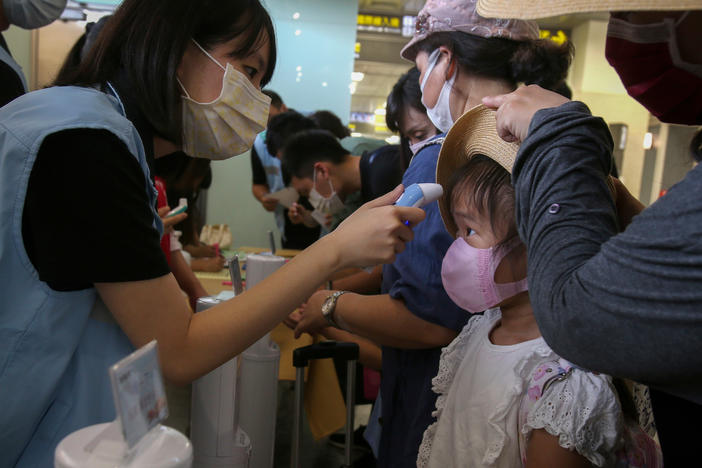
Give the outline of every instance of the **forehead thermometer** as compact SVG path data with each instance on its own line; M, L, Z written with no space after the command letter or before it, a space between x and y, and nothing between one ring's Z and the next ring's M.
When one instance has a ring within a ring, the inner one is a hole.
M439 199L443 193L443 189L440 184L432 183L414 183L406 188L404 192L401 196L394 204L398 206L413 207L421 207Z
M432 183L414 183L406 188L402 195L395 203L396 206L417 207L421 207L437 200L443 195L443 189L440 184ZM405 224L409 226L409 221L405 221Z
M401 196L395 203L396 206L413 207L421 207L437 200L443 195L443 189L440 184L432 183L414 183L407 187ZM363 269L369 273L373 271L373 267L368 267ZM405 225L410 226L410 221L404 221Z

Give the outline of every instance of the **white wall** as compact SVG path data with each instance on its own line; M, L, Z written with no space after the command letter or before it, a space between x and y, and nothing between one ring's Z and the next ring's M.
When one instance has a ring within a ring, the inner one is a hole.
M310 111L325 109L335 112L344 122L348 122L351 96L348 87L353 66L358 5L357 0L264 0L265 4L274 19L277 37L278 61L273 79L268 87L278 92L289 106L301 111ZM267 246L267 230L277 231L272 213L265 211L251 193L250 152L225 161L213 162L213 184L208 192L207 211L207 223L227 223L231 227L234 246ZM298 66L302 75L298 76Z
M32 58L31 49L32 43L31 38L32 32L14 26L10 26L10 28L2 33L7 43L11 53L16 62L21 66L27 80L28 86L32 87L31 79L32 65Z
M648 127L650 115L647 110L627 94L618 76L605 57L605 47L607 22L590 20L583 23L573 29L572 38L575 48L575 55L569 79L573 89L574 99L583 101L590 109L594 115L603 117L608 123L625 123L629 128L622 166L619 170L621 178L630 191L637 197L640 193L644 158L643 139Z

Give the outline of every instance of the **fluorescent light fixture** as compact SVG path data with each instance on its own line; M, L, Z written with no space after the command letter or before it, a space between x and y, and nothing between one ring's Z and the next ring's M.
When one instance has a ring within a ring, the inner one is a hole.
M357 132L352 132L351 135L353 137L362 137L362 134Z
M647 132L644 136L643 145L643 149L648 150L652 148L653 144L653 135L651 132Z
M379 108L374 111L374 113L375 115L382 116L386 115L386 109L384 108Z
M351 80L355 82L359 82L363 80L365 75L361 72L352 72L351 75Z
M322 87L327 87L328 85L328 84L326 81L321 83Z

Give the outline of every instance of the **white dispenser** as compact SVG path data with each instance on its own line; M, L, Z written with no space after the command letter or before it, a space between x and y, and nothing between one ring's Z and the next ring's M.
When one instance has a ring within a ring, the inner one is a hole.
M237 370L237 356L206 375L196 380L192 385L191 430L190 434L194 451L194 468L213 468L217 467L248 468L251 452L251 444L248 436L238 425ZM198 299L196 311L200 312L216 305L233 296L232 292L228 294L223 293L216 297L207 297Z
M158 359L157 344L155 340L143 346L108 368L111 380L117 418L111 422L88 426L74 432L63 438L56 448L54 454L54 468L190 468L193 460L192 446L187 438L176 430L159 424L168 416L167 402Z
M241 354L239 381L239 425L250 436L252 451L250 468L272 468L274 459L275 433L277 405L277 387L280 355L280 351L276 343L272 341L268 333ZM285 258L272 255L248 255L246 263L246 288L250 289L285 264Z
M174 429L159 425L146 434L142 440L136 445L129 456L125 456L126 445L120 436L103 438L92 450L86 450L96 438L109 429L112 423L104 423L86 427L72 433L63 439L57 447L55 453L54 468L191 468L193 459L192 446L184 435Z

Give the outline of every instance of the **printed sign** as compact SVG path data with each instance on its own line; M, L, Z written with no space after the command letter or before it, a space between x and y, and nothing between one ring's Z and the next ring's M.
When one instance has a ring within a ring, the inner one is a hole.
M132 448L146 433L168 417L168 410L166 396L157 353L157 342L154 340L128 356L111 367L109 371L113 389L116 412L121 424L122 434L128 448Z

